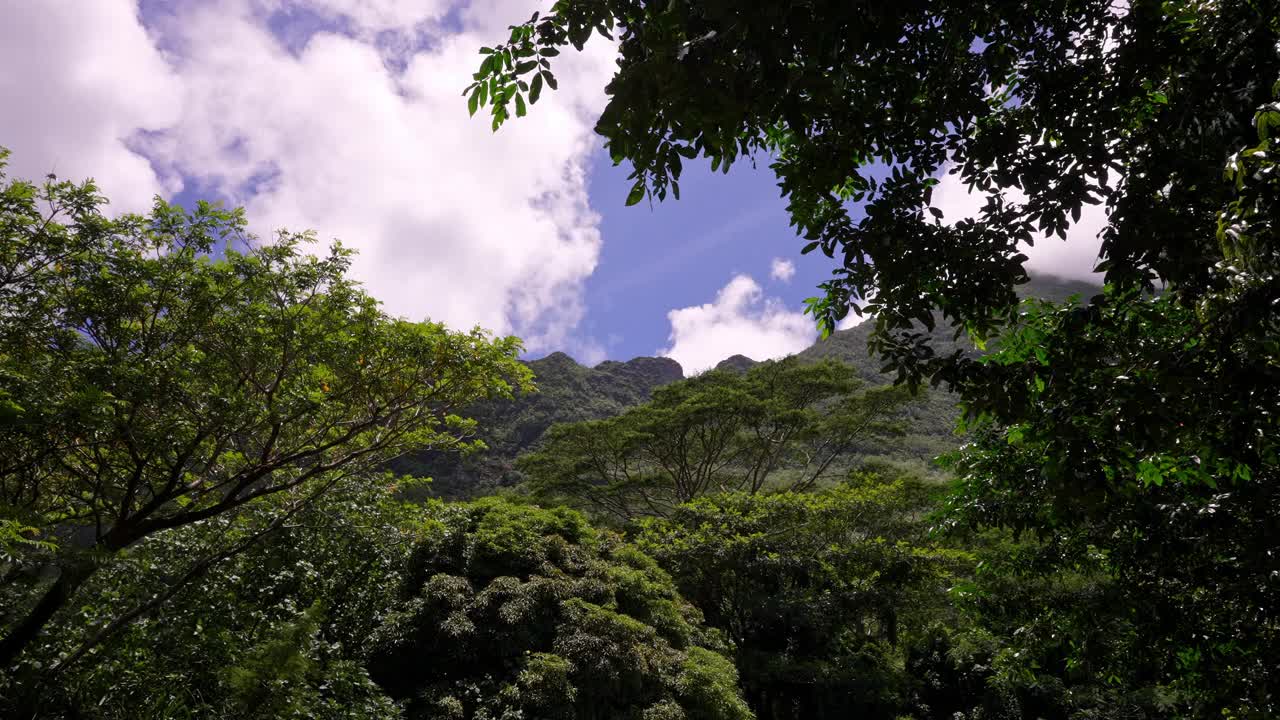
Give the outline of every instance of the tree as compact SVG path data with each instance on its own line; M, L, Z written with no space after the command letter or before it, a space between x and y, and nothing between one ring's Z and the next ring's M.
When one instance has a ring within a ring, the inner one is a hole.
M850 367L831 360L805 364L794 358L756 365L744 374L713 371L654 390L652 401L609 419L556 425L549 429L538 450L519 459L518 467L529 476L530 488L543 495L568 498L622 520L648 514L667 514L677 505L712 492L743 491L756 494L773 482L800 492L844 475L848 457L869 439L902 432L896 414L909 395L893 387L864 390Z
M768 151L794 223L808 245L842 261L812 310L828 330L860 299L876 314L882 346L913 376L940 368L925 351L912 360L909 334L892 343L890 331L908 331L912 320L931 326L934 309L968 331L989 335L1016 305L1012 287L1026 278L1018 242L1031 242L1038 230L1061 236L1086 203L1108 202L1112 222L1101 251L1109 281L1128 286L1154 279L1199 286L1216 253L1214 215L1230 200L1231 188L1219 182L1223 161L1250 140L1253 109L1269 100L1268 86L1280 72L1273 49L1279 30L1271 3L1243 0L1228 2L1134 2L1121 9L1109 0L1045 0L1015 5L960 3L773 3L763 9L730 2L657 4L622 0L561 0L549 11L513 27L508 42L487 49L469 91L473 108L490 104L495 128L539 95L560 47L581 47L595 31L619 36L619 65L597 128L616 162L630 161L636 183L627 202L677 193L683 161L703 156L725 172L737 160ZM968 185L991 196L976 220L943 226L928 212L932 189L943 170L958 173Z
M483 332L455 333L438 324L408 322L389 317L347 275L351 253L336 243L325 258L302 254L310 235L279 234L272 243L237 251L236 242L247 242L243 214L202 203L191 213L158 200L149 216L105 217L96 187L51 180L40 186L14 180L0 194L0 503L8 521L17 520L58 541L58 551L40 555L58 570L52 582L35 582L36 599L5 611L0 663L7 668L91 574L121 550L158 533L241 511L256 502L280 496L275 523L282 523L344 478L368 470L411 448L466 449L473 425L452 413L477 399L508 395L529 381L528 370L516 361L518 339L493 339Z
M620 59L598 127L616 162L631 161L636 182L628 201L677 194L682 162L701 156L725 170L738 159L768 152L806 251L818 249L838 261L833 278L809 307L827 331L858 301L877 316L872 345L905 381L945 382L960 392L969 421L990 433L959 465L965 520L1025 528L1079 551L1091 543L1109 559L1105 570L1134 590L1115 611L1139 614L1151 598L1167 598L1135 644L1165 658L1160 681L1186 690L1190 714L1274 715L1275 615L1275 434L1280 315L1280 248L1276 241L1278 174L1274 164L1280 11L1269 1L1046 0L1020 4L942 3L644 3L627 0L562 0L549 12L514 27L506 43L487 49L471 90L475 106L491 103L495 127L527 85L532 100L559 48L617 29ZM1088 203L1103 203L1108 215L1096 266L1109 288L1081 309L1019 311L1012 288L1026 278L1020 244L1065 232ZM956 353L939 358L914 323L932 327L935 308L947 323L983 342L1004 330L1007 352L986 363ZM931 204L933 188L948 171L988 199L976 218L947 225Z
M364 667L365 641L391 609L409 551L432 526L431 511L398 498L404 481L352 476L280 525L273 523L284 500L280 494L246 506L244 513L227 514L145 538L88 579L73 610L56 616L37 645L24 654L24 663L55 667L39 677L7 676L0 684L0 714L46 717L65 716L106 720L142 717L274 717L395 718L395 703L370 680ZM185 578L191 558L212 556L221 558Z
M1047 570L1093 565L1115 580L1111 599L1096 613L1059 626L1059 634L1086 633L1107 616L1132 627L1149 673L1177 697L1190 717L1226 713L1243 718L1275 714L1276 657L1280 644L1275 598L1280 594L1279 486L1280 348L1280 327L1257 320L1276 297L1243 272L1238 283L1205 297L1197 309L1182 307L1174 296L1123 296L1111 291L1089 311L1038 304L1029 306L1019 329L1007 336L990 362L1013 399L1034 411L1012 425L981 422L975 440L952 460L960 481L951 519L964 526L1000 526L1039 534L1055 548ZM1091 666L1102 676L1127 677L1135 662L1127 656Z
M1164 659L1150 648L1151 637L1140 629L1155 598L1137 604L1122 578L1109 571L1107 552L1098 547L1077 548L1057 534L1042 537L1007 530L955 528L945 537L948 545L962 548L977 562L949 588L950 612L913 627L906 649L906 672L914 679L911 702L916 717L981 718L1033 717L1048 720L1083 720L1087 718L1166 718L1203 717L1205 713L1189 711L1184 695L1168 685L1160 669Z
M511 717L672 720L749 720L753 717L738 693L736 672L715 632L702 627L698 611L678 596L670 578L649 558L614 534L592 530L582 515L564 508L546 509L489 498L471 503L444 507L434 531L416 547L406 573L400 602L371 638L370 673L394 697L405 700L408 717L465 719Z
M932 508L938 490L910 477L888 479L875 473L858 473L840 485L819 492L760 495L737 493L704 496L676 509L668 518L642 519L636 544L672 574L682 594L704 611L707 624L723 631L732 641L746 699L761 720L794 718L897 717L907 708L911 678L900 673L903 639L926 621L946 619L947 589L968 563L965 554L929 542L922 513Z

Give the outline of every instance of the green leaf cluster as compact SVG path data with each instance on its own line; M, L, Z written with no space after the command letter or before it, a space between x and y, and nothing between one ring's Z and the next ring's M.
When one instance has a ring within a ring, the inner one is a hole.
M707 624L720 629L733 641L736 662L747 700L760 716L806 718L895 717L910 710L913 678L902 671L907 637L927 621L947 617L947 588L972 565L967 554L929 541L921 513L930 509L939 488L909 477L891 478L866 472L821 492L760 495L741 493L705 496L678 508L669 517L643 519L635 543L671 572L683 595L704 611Z
M304 252L313 235L281 232L268 244L246 235L244 214L202 202L191 212L158 199L150 214L107 217L95 185L49 180L40 186L0 177L0 395L7 409L0 427L0 503L8 521L19 518L59 544L39 583L3 617L0 663L10 664L85 580L113 555L150 536L244 510L254 503L277 497L280 523L348 475L368 472L409 449L461 450L470 446L475 425L457 412L480 399L509 396L529 381L529 371L516 360L520 341L392 318L348 274L352 254L336 242L323 257ZM26 551L46 553L47 547L26 544Z
M547 509L495 499L445 507L438 527L415 548L405 576L402 599L371 638L370 673L393 697L405 699L408 717L493 718L516 717L580 718L684 718L745 720L754 717L738 694L736 672L715 632L703 628L699 612L680 597L669 576L651 559L615 535L590 528L584 517L569 509Z

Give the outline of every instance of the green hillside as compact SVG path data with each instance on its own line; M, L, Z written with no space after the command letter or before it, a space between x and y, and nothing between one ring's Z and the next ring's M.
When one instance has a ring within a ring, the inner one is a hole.
M564 353L558 352L525 363L534 373L538 391L512 400L488 401L474 406L468 414L479 422L479 436L489 448L464 458L455 455L429 452L406 455L392 462L391 469L398 473L433 478L433 494L448 497L475 496L495 487L513 483L514 458L533 445L552 424L610 417L647 399L654 388L684 378L679 363L667 358L641 357L624 362L606 361L592 368L582 366Z
M479 421L480 437L489 448L465 458L430 452L406 455L390 464L396 473L433 477L432 493L444 497L470 497L519 481L514 466L515 458L535 445L552 423L608 418L648 399L654 388L685 378L679 363L668 358L640 357L625 362L605 361L594 367L583 367L566 354L558 352L526 363L534 373L539 391L513 400L488 401L473 408L469 415ZM955 396L944 390L923 390L920 398L906 409L910 427L904 436L868 444L862 450L866 458L924 466L934 457L958 446L954 430L957 416ZM852 366L862 380L875 387L892 381L891 375L879 372L879 364L866 351L872 323L866 322L838 332L799 353L802 359L834 358ZM1021 290L1024 296L1063 301L1076 294L1086 298L1098 291L1093 284L1047 276L1037 276ZM957 348L972 349L963 339L955 340L952 331L940 326L932 332L933 346L942 354ZM717 369L745 371L757 361L737 353L717 364Z
M911 418L910 429L904 437L896 439L891 446L881 445L868 451L887 455L886 459L904 459L927 460L956 447L957 396L941 388L925 390L919 400L907 410ZM880 364L868 353L867 345L874 323L865 321L849 329L837 332L799 353L801 357L811 359L834 358L855 367L862 379L873 385L892 383L893 374L880 372ZM1023 298L1035 298L1062 303L1075 296L1085 301L1100 290L1099 286L1081 281L1045 275L1032 277L1031 281L1018 289ZM955 338L954 329L939 323L930 334L931 345L939 355L947 355L958 348L967 352L977 352L965 337Z

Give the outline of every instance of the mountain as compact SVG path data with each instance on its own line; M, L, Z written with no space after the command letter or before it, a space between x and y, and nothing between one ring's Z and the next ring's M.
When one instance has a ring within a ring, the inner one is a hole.
M744 373L758 362L750 358L740 354L736 354L718 363L714 368L714 370L740 373Z
M514 459L533 445L552 424L604 418L619 414L628 407L646 402L656 387L682 379L684 375L680 364L668 358L640 357L625 362L605 361L592 368L583 367L565 353L558 352L526 363L534 373L538 391L512 400L481 403L466 413L478 421L478 435L490 449L464 459L450 454L426 452L408 455L391 462L391 469L397 473L433 477L432 494L451 498L471 496L516 481L512 475Z
M624 362L606 361L588 369L565 354L558 352L526 363L533 371L539 392L508 401L482 403L470 409L469 415L479 422L479 436L490 448L465 459L442 453L416 453L394 460L390 468L397 473L433 477L432 494L452 498L472 496L516 482L514 458L532 447L553 423L607 418L646 401L655 388L685 378L680 364L668 358L640 357ZM920 399L907 408L908 429L905 436L867 446L863 451L868 457L925 464L930 459L959 445L954 430L958 415L955 395L942 390L926 390ZM894 377L879 371L880 363L867 352L867 341L875 323L867 322L835 333L798 354L805 359L835 358L850 365L869 386L891 383ZM1021 295L1062 302L1076 294L1086 299L1099 291L1097 285L1047 276L1037 276L1021 288ZM974 351L964 339L955 340L951 329L939 326L930 334L935 350L943 354L957 347ZM758 361L737 353L720 362L715 369L743 373Z

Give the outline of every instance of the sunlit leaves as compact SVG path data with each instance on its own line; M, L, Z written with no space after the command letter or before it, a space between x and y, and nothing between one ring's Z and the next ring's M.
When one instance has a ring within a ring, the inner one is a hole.
M22 517L84 532L90 552L66 546L58 559L89 570L63 576L81 581L107 555L149 536L230 512L275 494L287 494L296 508L314 499L345 473L369 469L409 449L465 450L475 426L456 417L455 411L479 399L510 396L527 385L530 371L517 361L520 341L391 318L347 275L352 253L336 242L320 257L305 252L314 235L281 232L268 244L246 236L244 212L201 203L191 212L158 200L151 215L108 218L94 186L51 181L38 188L20 182L6 183L0 199L0 368L0 392L15 421L0 425L0 496ZM64 601L76 591L74 585L53 590Z
M409 717L432 717L453 707L464 717L624 717L643 709L643 717L698 717L710 720L748 720L752 716L738 692L736 669L719 651L717 635L700 626L698 612L678 596L670 578L649 558L614 535L591 529L582 515L563 509L550 510L489 498L475 503L440 508L438 528L416 546L404 586L406 597L371 637L371 669L374 677L395 696L405 700ZM420 672L425 663L434 671Z

